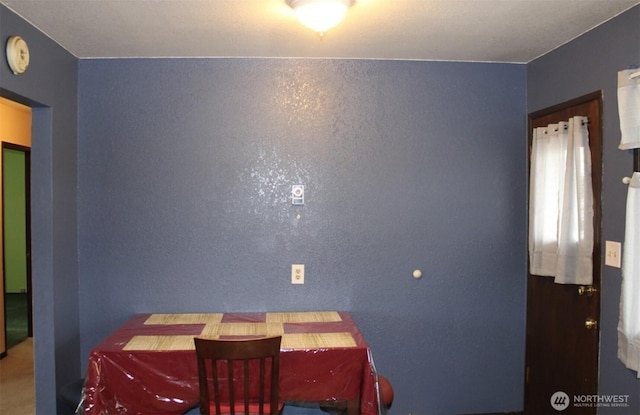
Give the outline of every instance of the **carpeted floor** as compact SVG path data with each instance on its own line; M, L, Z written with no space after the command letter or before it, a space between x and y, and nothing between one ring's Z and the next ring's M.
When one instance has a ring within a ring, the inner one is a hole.
M28 338L8 351L8 355L4 358L0 360L0 414L12 414L31 415L35 414L34 370L33 365L33 345L32 338Z
M5 295L6 314L7 334L7 349L10 349L25 340L28 336L28 297L26 293L9 293Z
M0 414L9 414L18 413L28 415L35 414L34 370L33 365L33 341L28 336L28 321L27 294L5 294L5 300L6 312L7 356L0 360Z

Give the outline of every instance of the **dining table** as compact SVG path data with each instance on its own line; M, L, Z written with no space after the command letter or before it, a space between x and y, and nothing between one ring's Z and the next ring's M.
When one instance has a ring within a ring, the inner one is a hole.
M227 340L243 340L281 335L280 372L280 398L287 403L319 404L323 407L343 408L348 414L378 415L380 409L377 376L370 349L350 313L342 311L303 311L297 312L170 313L136 314L91 350L85 380L81 409L87 415L146 414L179 415L199 404L199 384L194 341L194 337Z

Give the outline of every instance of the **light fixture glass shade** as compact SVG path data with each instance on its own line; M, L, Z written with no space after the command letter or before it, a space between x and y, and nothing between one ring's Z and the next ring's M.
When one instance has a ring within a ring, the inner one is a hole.
M350 6L353 4L353 0L287 0L289 5L293 8L298 18L303 25L321 34L327 31L341 22Z

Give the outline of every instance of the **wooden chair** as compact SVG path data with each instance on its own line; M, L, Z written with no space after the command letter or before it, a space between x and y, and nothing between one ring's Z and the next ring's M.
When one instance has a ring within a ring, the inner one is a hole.
M278 415L284 406L279 397L279 363L281 336L275 337L247 340L216 340L195 338L200 394L200 413L206 415Z

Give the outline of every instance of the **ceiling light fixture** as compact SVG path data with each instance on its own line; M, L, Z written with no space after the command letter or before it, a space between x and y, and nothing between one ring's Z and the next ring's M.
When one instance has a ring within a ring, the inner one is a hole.
M339 24L342 20L348 9L354 4L354 0L287 0L287 4L293 8L298 18L303 25L317 32L322 36L325 32Z

